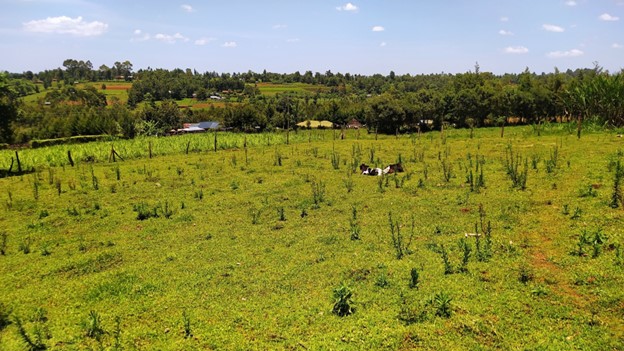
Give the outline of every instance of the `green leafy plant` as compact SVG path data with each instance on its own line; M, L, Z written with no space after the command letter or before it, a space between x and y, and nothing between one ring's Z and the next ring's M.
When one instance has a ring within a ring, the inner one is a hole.
M444 318L449 318L452 314L452 305L451 307L452 298L445 292L441 292L434 295L432 302L435 309L435 315Z
M101 319L100 315L95 311L91 310L86 318L82 323L82 327L84 332L87 337L99 340L105 333L104 329L102 328Z
M337 170L340 166L340 155L334 151L336 150L334 149L332 150L331 159L331 163L333 168Z
M472 248L465 238L461 238L458 244L459 247L463 254L462 257L462 261L459 270L464 273L468 272L468 262L470 258L472 252Z
M398 259L402 259L404 255L411 253L409 248L414 235L415 219L413 215L412 216L411 231L409 239L408 238L407 243L401 233L401 226L399 221L394 221L391 212L388 213L389 224L391 235L392 243L395 250L397 260Z
M410 271L410 276L409 287L412 289L418 289L420 283L418 270L416 268L412 268Z
M387 276L385 272L381 272L377 277L375 281L375 285L382 288L388 287L390 284L390 283Z
M345 284L341 282L341 285L333 290L334 305L333 306L332 313L333 313L341 317L347 316L353 314L355 310L352 305L353 304L352 297L353 293L351 289Z
M18 250L25 254L29 254L31 251L31 246L32 240L30 236L26 236L28 237L23 238L23 240L19 243Z
M521 190L525 190L528 176L528 159L524 159L524 163L522 157L514 152L512 145L508 144L506 148L505 160L505 164L506 172L509 177L512 181L512 187ZM520 168L523 163L524 166L521 170Z
M534 275L531 269L530 268L526 263L522 263L519 268L518 273L519 271L518 279L521 283L526 284L534 279Z
M450 262L449 255L448 257L448 252L445 247L444 244L440 244L440 253L443 260L444 266L444 274L446 275L455 273L453 267Z
M325 183L322 181L312 181L311 184L314 207L317 208L321 206L319 205L325 201Z
M191 318L189 314L186 309L184 309L182 315L182 320L184 336L185 338L189 338L193 337L191 326Z
M351 240L358 240L360 239L360 235L361 229L358 221L357 214L357 209L355 205L352 205L352 215L350 219L350 236Z

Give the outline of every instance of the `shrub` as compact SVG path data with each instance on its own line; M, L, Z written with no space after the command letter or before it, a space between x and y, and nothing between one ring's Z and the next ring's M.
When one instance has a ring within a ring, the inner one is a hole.
M454 272L454 270L450 262L447 250L443 244L440 245L442 260L443 258L444 268L444 274L446 275L455 273Z
M352 297L352 291L348 286L341 282L341 285L333 290L334 303L332 311L335 314L341 317L347 316L353 314L355 311L351 305L353 304Z
M518 279L521 283L526 284L534 279L534 274L526 263L524 263L520 265L519 270L519 275Z
M101 337L105 332L101 324L101 318L99 314L95 311L91 310L85 321L82 322L82 327L86 336L98 340L100 340Z
M417 269L416 268L412 268L410 272L410 278L409 287L412 289L418 289L418 286L420 282L419 279L419 274Z
M432 303L436 310L434 315L445 318L449 318L452 313L452 309L451 304L452 298L445 292L441 292L436 294L432 300Z

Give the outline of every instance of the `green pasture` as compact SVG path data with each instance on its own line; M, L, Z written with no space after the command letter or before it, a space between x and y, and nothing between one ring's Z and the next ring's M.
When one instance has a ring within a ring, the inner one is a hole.
M275 83L262 83L257 85L258 88L263 95L273 96L280 93L293 92L307 92L309 93L324 92L329 89L325 86L319 86L310 84L302 83L275 84Z
M621 164L623 139L607 131L584 134L581 139L556 125L537 136L530 127L506 128L502 139L499 129L477 129L472 139L466 129L416 135L378 136L350 131L344 139L334 138L334 131L301 131L289 134L261 134L245 135L219 133L215 152L213 134L120 141L19 151L25 165L36 172L0 179L0 349L103 350L485 350L512 349L549 350L618 350L624 348L624 275L621 251L624 210L620 199L614 203L615 175ZM359 163L381 167L401 160L406 172L379 177L359 175ZM352 314L340 316L332 311L341 293ZM3 151L0 155L3 169L15 152ZM108 160L112 146L124 159ZM73 168L66 161L68 149L76 158ZM526 182L510 179L511 172Z

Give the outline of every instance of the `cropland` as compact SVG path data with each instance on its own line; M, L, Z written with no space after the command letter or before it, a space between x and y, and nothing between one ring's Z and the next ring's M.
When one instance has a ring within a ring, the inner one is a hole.
M622 255L624 216L621 190L623 143L615 131L586 131L577 139L575 126L548 124L539 129L529 126L498 128L444 130L440 132L392 136L349 130L343 139L338 131L320 130L247 135L220 132L195 135L65 145L19 151L24 174L0 178L0 350L466 350L526 349L537 350L624 350L624 265ZM378 177L360 175L359 164L379 167L401 162L406 171ZM2 167L7 169L15 150L0 150Z

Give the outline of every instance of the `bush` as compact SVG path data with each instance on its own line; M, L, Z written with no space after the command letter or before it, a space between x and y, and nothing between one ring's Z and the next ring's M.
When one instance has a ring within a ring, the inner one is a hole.
M351 305L353 304L352 297L352 292L350 288L343 283L338 287L333 290L334 301L334 305L332 311L335 314L341 317L350 315L354 313L355 311Z

